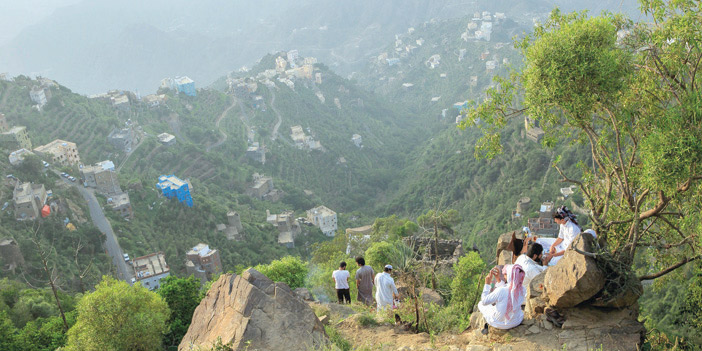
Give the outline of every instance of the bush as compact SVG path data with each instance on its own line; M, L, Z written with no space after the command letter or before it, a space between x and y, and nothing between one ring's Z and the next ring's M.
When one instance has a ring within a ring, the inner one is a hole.
M463 314L470 314L479 294L478 288L480 285L480 280L482 273L485 268L485 264L482 260L477 252L470 252L469 254L460 258L458 262L454 265L454 277L451 283L451 292L452 290L451 304L458 307Z
M375 272L381 272L383 267L391 261L392 255L394 251L394 245L388 242L375 242L367 249L365 253L365 257L367 264L374 268Z
M351 351L352 347L351 343L347 340L343 338L343 336L339 333L337 329L331 326L325 326L325 330L330 340L339 350L344 351Z
M308 273L307 265L299 257L287 256L279 260L275 260L266 265L258 265L253 269L255 269L270 279L276 282L283 282L289 285L292 290L303 286Z
M378 324L377 320L376 320L374 315L370 313L363 313L358 316L357 320L359 325L363 327L377 326Z

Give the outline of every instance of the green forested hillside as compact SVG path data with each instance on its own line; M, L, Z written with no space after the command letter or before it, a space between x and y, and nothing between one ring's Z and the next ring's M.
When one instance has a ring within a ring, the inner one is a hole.
M378 199L389 197L391 192L399 187L396 169L403 168L408 149L422 138L410 118L405 124L397 111L402 109L357 88L352 82L339 77L322 65L317 65L324 78L321 85L300 81L293 90L278 82L274 89L260 85L257 93L263 97L265 108L255 108L249 100L240 100L217 90L200 89L197 97L189 97L166 90L167 101L157 108L150 108L128 92L131 104L129 111L118 111L106 99L91 99L74 93L62 86L51 88L52 98L40 111L32 107L28 90L39 82L23 77L0 83L0 110L4 112L10 125L25 125L35 148L56 138L76 142L83 164L90 164L106 159L114 161L118 168L121 185L130 195L135 216L128 222L106 209L123 249L134 257L162 250L175 273L182 272L185 251L202 240L221 250L225 269L264 263L287 254L306 255L308 244L324 239L317 229L307 228L309 235L301 237L297 249L286 249L277 244L277 231L265 221L265 210L278 213L288 208L303 216L306 209L323 204L339 212L340 227L364 225L373 220L372 214ZM192 182L195 208L189 209L176 202L159 197L154 185L161 174L174 174ZM107 135L113 128L122 126L128 119L137 124L145 134L129 156L113 148L107 141ZM281 201L276 203L259 201L245 194L255 172L272 176L276 187L286 192ZM240 213L247 235L245 242L232 242L215 232L215 224L226 222L226 212L233 209ZM322 143L323 150L301 150L295 147L290 136L290 126L303 125L306 133ZM265 166L245 157L247 145L247 128L255 131L255 139L268 149ZM89 236L96 241L97 232L89 220L80 224L76 237ZM156 135L164 132L175 134L177 145L167 147L157 142ZM354 132L363 135L363 148L356 147L350 140ZM94 278L109 271L109 265L97 266ZM59 256L71 257L68 247L59 246ZM278 137L272 141L272 130L279 117ZM26 236L9 229L5 236L20 237ZM82 198L75 194L73 202L82 204ZM19 240L23 251L28 249L26 241ZM77 176L78 168L64 169ZM324 94L326 101L322 103L316 93ZM5 163L2 171L13 172ZM10 188L5 198L12 199ZM99 240L91 250L99 249ZM53 177L52 182L64 184Z

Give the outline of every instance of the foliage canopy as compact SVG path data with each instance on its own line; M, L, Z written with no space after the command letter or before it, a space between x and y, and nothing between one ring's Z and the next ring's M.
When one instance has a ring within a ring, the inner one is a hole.
M638 279L653 279L664 275L689 262L700 258L700 237L702 136L702 99L699 89L701 77L697 74L702 55L702 49L698 44L702 38L702 31L699 27L700 9L696 1L642 1L643 10L655 19L654 24L634 23L622 17L607 14L589 18L585 13L563 14L555 10L548 21L535 29L534 33L517 44L524 54L524 68L507 79L497 79L498 86L490 90L486 101L469 110L461 127L465 128L479 121L484 136L476 145L476 156L492 158L501 152L500 132L511 118L524 115L527 128L541 127L545 132L544 145L551 147L560 144L574 143L584 145L591 150L593 164L580 163L583 177L572 177L559 167L560 156L554 160L554 166L564 181L578 185L590 210L589 216L601 242L616 261L632 267L639 251L645 251L649 260Z

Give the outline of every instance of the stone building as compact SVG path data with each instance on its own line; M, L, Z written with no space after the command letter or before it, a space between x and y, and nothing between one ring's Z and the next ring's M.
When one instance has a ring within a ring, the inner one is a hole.
M462 245L462 240L458 239L449 240L443 239L438 239L438 245L435 245L435 240L430 237L408 237L403 239L403 242L409 246L413 247L419 261L421 261L426 264L432 263L436 260L438 260L438 265L444 268L451 268L465 252ZM437 248L438 250L438 257L437 254Z
M113 145L116 149L127 152L130 152L136 139L136 134L132 128L125 128L121 129L115 128L108 136L108 142Z
M187 274L195 276L195 278L199 279L202 285L206 284L213 276L222 272L222 266L218 250L210 248L207 244L200 243L188 251L186 255L187 259L185 265Z
M24 258L19 247L17 243L14 239L10 238L0 239L0 258L2 261L3 267L2 265L3 270L8 271L14 272L16 268L24 265Z
M227 214L228 225L226 233L229 240L243 240L244 229L240 219L240 215L235 211L229 211Z
M517 213L518 213L522 215L526 214L529 210L531 202L531 201L529 197L522 197L517 203Z
M545 202L541 205L539 213L539 217L535 218L528 218L528 227L531 232L536 235L543 236L548 236L552 237L557 235L559 231L559 225L553 220L554 208L554 202Z
M165 260L165 255L161 252L157 253L154 253L134 259L132 264L136 281L141 283L142 285L150 290L154 290L160 287L160 280L170 275L170 270Z
M542 140L545 134L545 133L541 128L537 127L530 127L526 132L526 137L530 140L538 143Z
M39 218L42 209L46 202L48 196L45 188L43 184L22 183L17 182L13 192L13 199L15 206L15 216L17 220L33 220Z
M244 229L241 223L239 214L235 211L229 211L227 214L227 224L221 223L216 225L216 231L219 232L224 233L228 240L233 240L240 241L244 240Z
M70 166L80 164L80 158L78 153L76 144L72 142L57 139L48 144L35 148L34 151L39 154L51 157L53 162L65 166Z
M250 159L256 162L258 162L262 164L265 164L266 159L265 155L266 151L264 147L260 146L258 142L254 142L252 146L248 147L246 152L246 156Z
M284 211L283 213L271 215L269 210L267 210L267 222L271 224L278 229L279 233L278 239L278 243L289 248L293 248L295 239L301 232L301 227L298 221L295 219L293 211Z
M272 178L258 173L253 173L253 181L251 185L247 190L247 195L261 200L274 202L280 200L283 194L282 190L275 189L273 183Z
M9 128L6 118L6 116L2 113L0 113L0 132L4 132L8 130Z

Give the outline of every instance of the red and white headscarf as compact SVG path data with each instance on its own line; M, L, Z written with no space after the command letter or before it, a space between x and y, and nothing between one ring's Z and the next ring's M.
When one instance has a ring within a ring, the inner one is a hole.
M511 269L507 274L508 292L508 299L507 308L505 314L505 318L508 319L511 317L514 307L521 308L520 300L524 298L524 293L523 282L525 275L523 268L520 265L516 264L511 267Z

